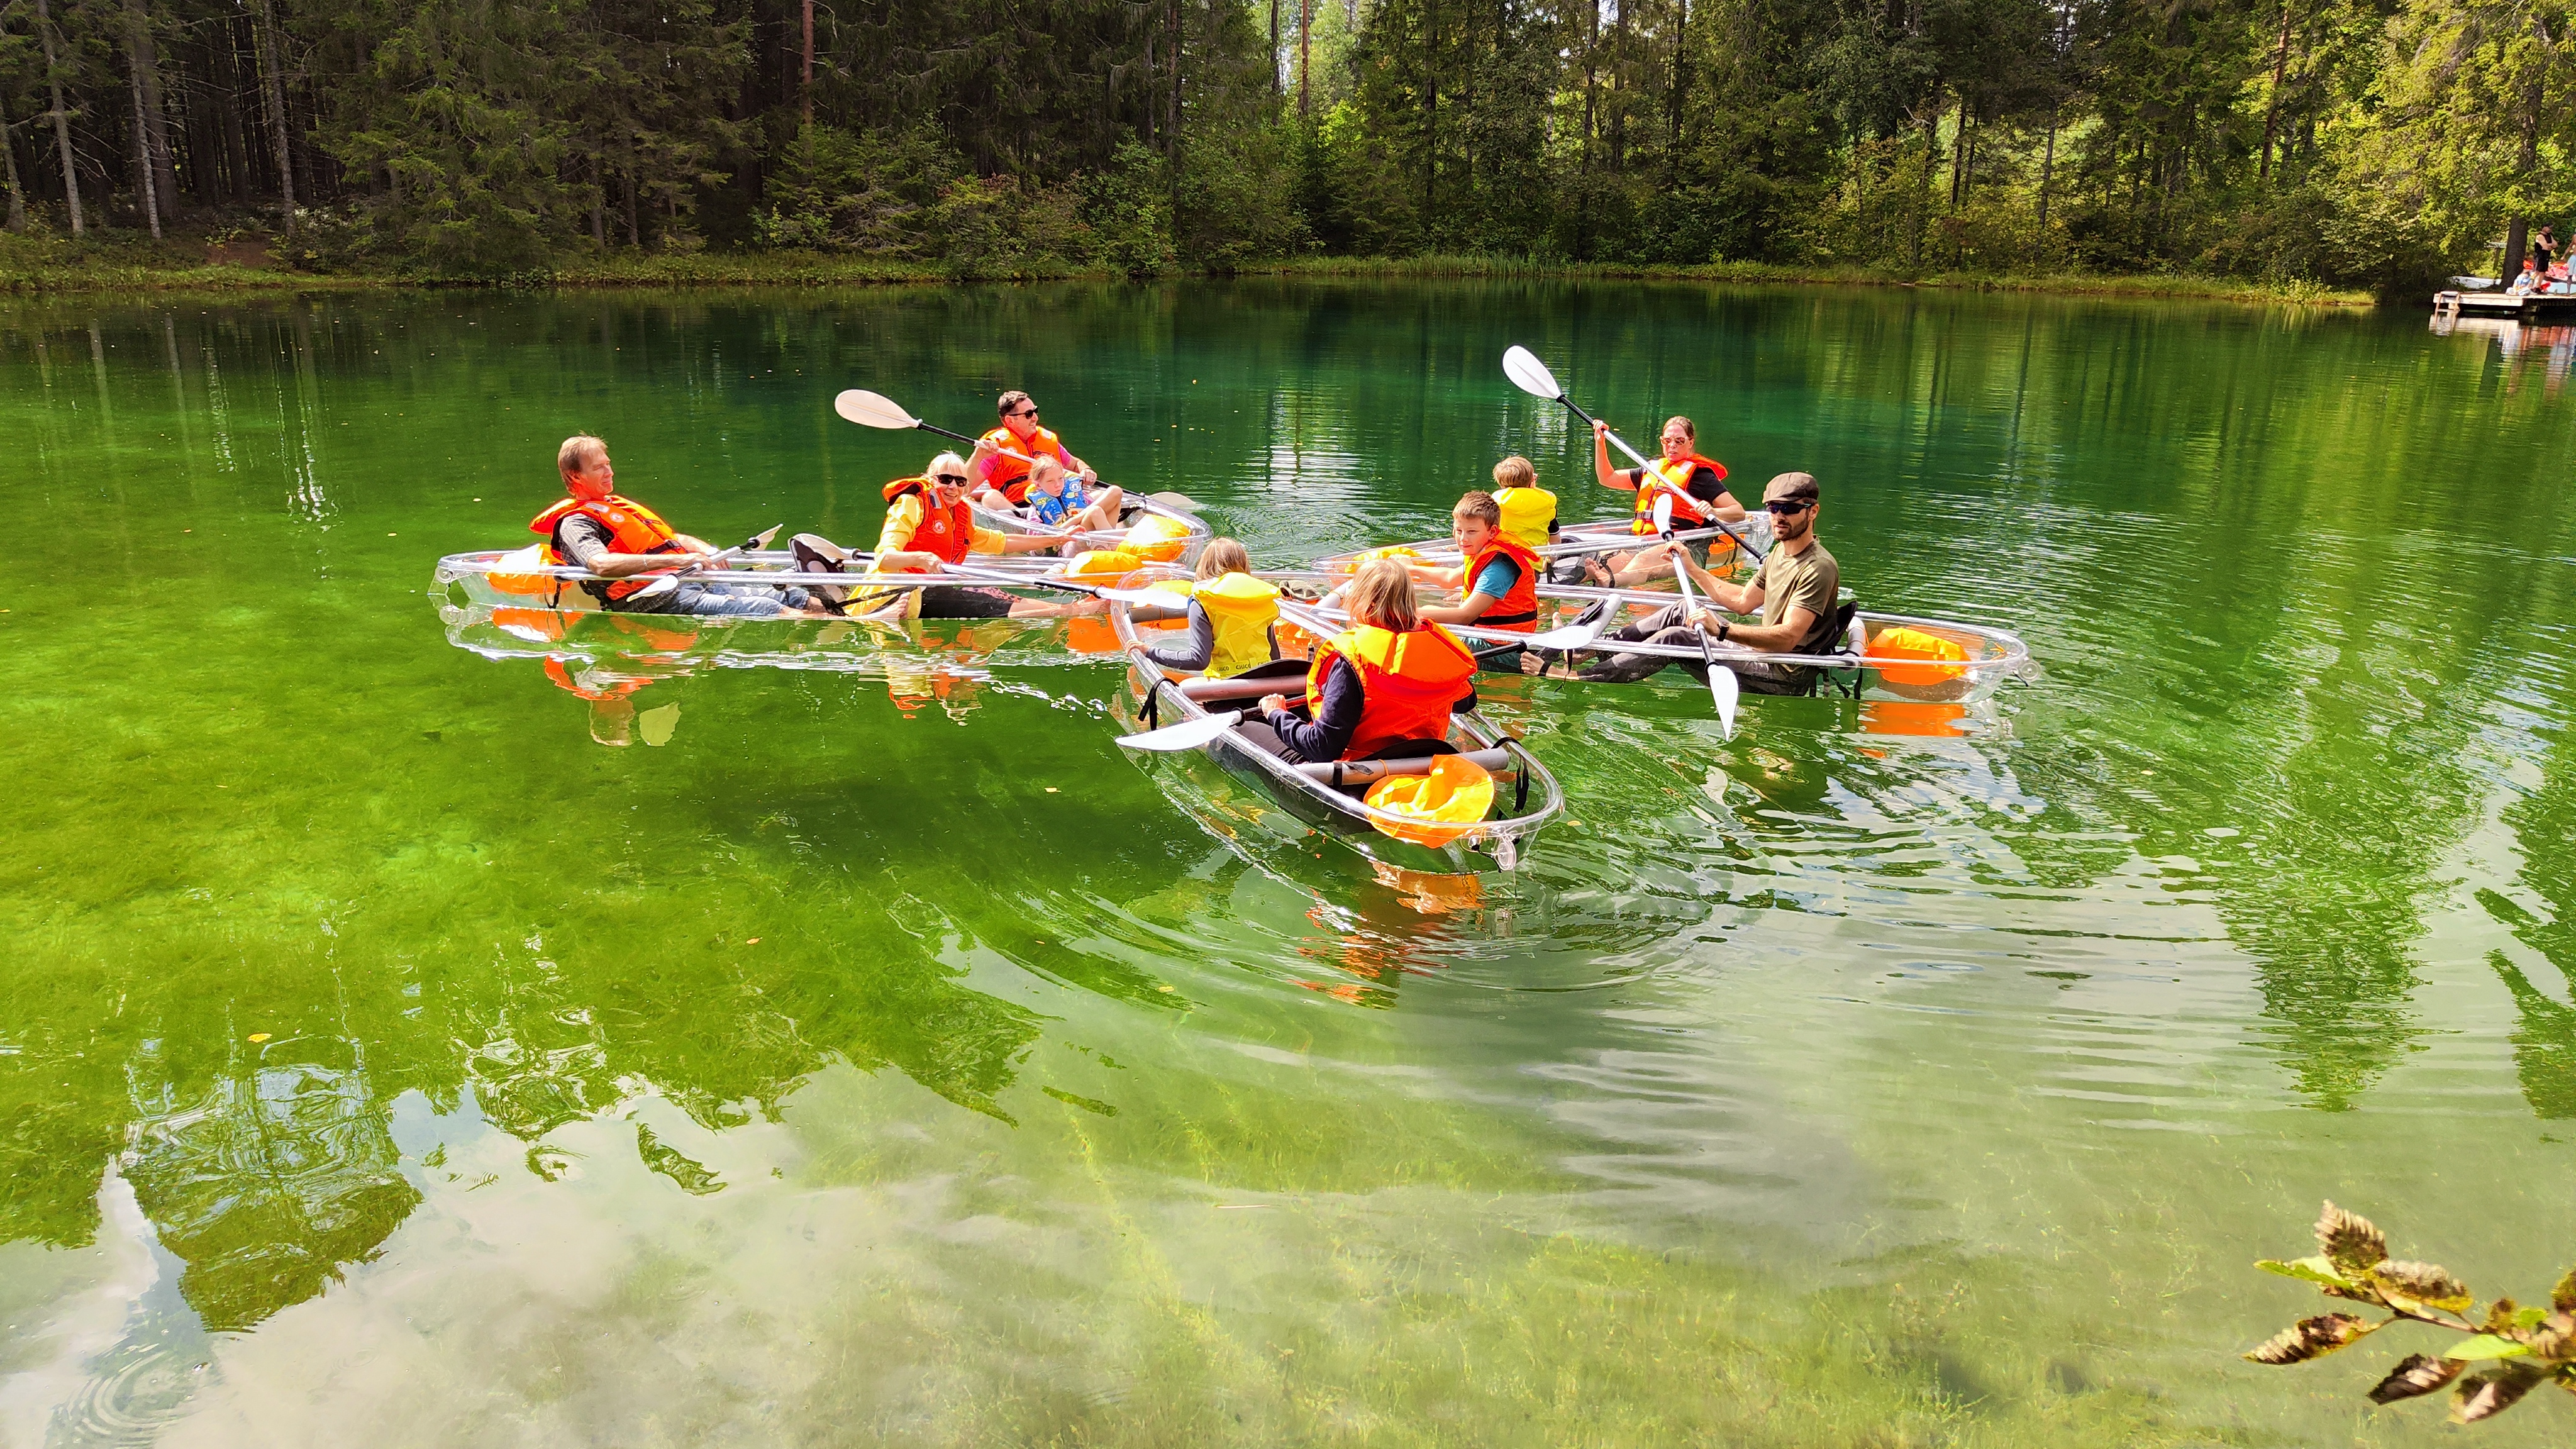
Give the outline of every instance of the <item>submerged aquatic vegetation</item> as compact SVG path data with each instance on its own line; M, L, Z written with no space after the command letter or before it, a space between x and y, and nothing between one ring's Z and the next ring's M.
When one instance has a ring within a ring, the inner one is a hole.
M2476 1423L2510 1407L2539 1385L2552 1382L2576 1394L2576 1268L2557 1281L2547 1308L2518 1306L2510 1297L2495 1298L2482 1316L2473 1318L2474 1296L2466 1284L2435 1264L2388 1258L2385 1235L2368 1220L2326 1201L2315 1230L2322 1254L2293 1261L2261 1260L2258 1268L2318 1285L2324 1295L2386 1309L2390 1316L2376 1321L2343 1311L2305 1318L2243 1356L2254 1362L2283 1366L2318 1358L2400 1321L2422 1323L2463 1336L2440 1356L2416 1353L2402 1360L2368 1392L2372 1402L2383 1405L2428 1395L2455 1383L2453 1420Z

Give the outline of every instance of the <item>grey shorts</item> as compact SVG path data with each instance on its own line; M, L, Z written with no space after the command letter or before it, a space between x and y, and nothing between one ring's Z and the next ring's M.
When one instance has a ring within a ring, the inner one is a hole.
M702 585L681 583L670 590L649 598L631 599L610 606L620 612L705 617L771 618L788 610L807 607L808 597L802 588L775 589L759 585L739 584Z

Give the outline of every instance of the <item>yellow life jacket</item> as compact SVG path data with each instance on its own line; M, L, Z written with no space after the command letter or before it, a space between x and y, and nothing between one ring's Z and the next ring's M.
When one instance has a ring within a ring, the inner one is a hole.
M1237 571L1193 586L1192 596L1204 610L1214 631L1213 648L1203 676L1215 679L1229 678L1275 658L1269 627L1279 616L1277 588L1268 582Z
M1558 518L1558 500L1552 492L1535 486L1502 489L1493 495L1501 509L1500 531L1507 537L1530 549L1543 548L1549 541L1549 530Z
M1148 514L1126 531L1118 547L1133 552L1150 561L1169 562L1180 557L1193 530L1187 522L1158 514Z

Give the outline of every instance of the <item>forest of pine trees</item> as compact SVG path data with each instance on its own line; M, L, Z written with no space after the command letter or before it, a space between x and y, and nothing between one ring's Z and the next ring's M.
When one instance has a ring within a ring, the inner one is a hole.
M0 106L9 228L67 236L263 234L312 268L464 275L534 273L574 254L775 249L852 253L994 276L1064 267L1233 269L1293 256L1463 254L1651 266L1734 260L1922 272L2173 271L2411 289L2444 272L2515 265L2529 225L2569 219L2576 97L2576 0L1610 0L1568 8L1537 0L425 0L7 0L0 4Z

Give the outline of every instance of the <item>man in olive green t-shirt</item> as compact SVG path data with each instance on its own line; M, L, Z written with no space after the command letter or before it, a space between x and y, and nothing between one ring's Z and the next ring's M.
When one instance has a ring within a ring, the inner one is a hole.
M1839 565L1815 536L1820 486L1811 474L1795 472L1778 475L1766 485L1763 507L1770 513L1775 542L1755 578L1743 586L1730 585L1684 559L1696 587L1717 607L1739 615L1760 611L1762 623L1738 625L1707 609L1695 610L1686 622L1679 604L1603 638L1616 642L1691 643L1696 628L1711 638L1772 653L1821 654L1833 652L1839 581ZM1746 692L1801 696L1813 690L1818 670L1811 666L1728 660ZM1583 679L1633 683L1676 661L1656 654L1617 654L1584 670ZM1697 663L1689 664L1693 674L1705 673Z

